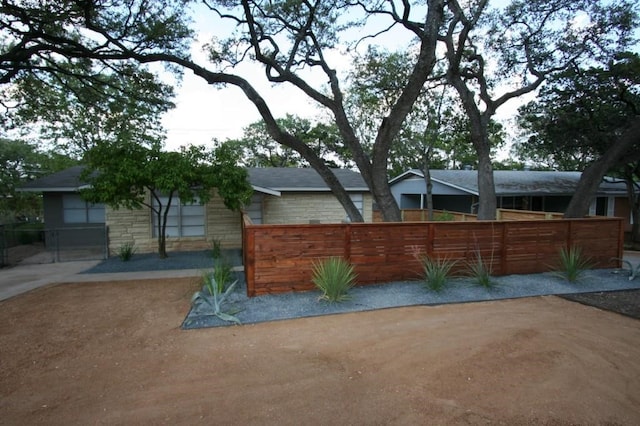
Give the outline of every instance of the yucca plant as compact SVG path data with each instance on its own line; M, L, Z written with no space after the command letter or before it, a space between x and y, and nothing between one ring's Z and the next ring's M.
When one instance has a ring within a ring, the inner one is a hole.
M452 268L455 266L456 262L446 259L433 258L426 256L422 259L424 286L432 291L439 292L443 290L447 280L451 275Z
M214 263L213 276L218 286L219 293L224 292L225 288L232 278L233 274L233 270L231 264L227 261L223 259L219 259Z
M232 313L222 311L222 306L235 287L238 281L237 280L230 284L224 292L220 291L220 287L212 273L205 276L205 281L203 286L203 290L196 292L193 296L191 300L192 305L198 302L198 301L211 309L211 312L206 314L215 316L225 321L241 324L239 319Z
M118 257L123 261L128 261L132 258L135 253L136 249L134 243L130 242L127 242L123 244L118 248Z
M356 276L353 266L343 258L337 257L332 257L319 262L314 262L312 281L315 285L322 293L319 299L334 302L339 302L350 299L348 292L355 284Z
M218 239L213 239L211 243L211 256L215 259L217 259L221 257L222 251L222 245L220 240Z
M479 286L489 289L494 287L494 283L491 277L491 264L487 265L478 251L475 256L475 261L469 262L467 264L469 274Z
M559 256L559 269L556 274L572 283L578 281L583 275L586 270L591 268L592 266L590 259L584 256L580 248L575 246L568 248L564 247L560 249Z

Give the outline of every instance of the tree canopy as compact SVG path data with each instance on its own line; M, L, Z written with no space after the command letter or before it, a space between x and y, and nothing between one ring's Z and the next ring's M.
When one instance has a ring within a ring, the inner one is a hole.
M91 186L81 192L86 201L104 203L114 208L149 208L155 217L156 233L158 240L158 253L161 258L167 257L166 246L166 230L168 214L173 203L191 204L196 203L204 204L210 199L215 188L227 207L233 210L239 210L251 197L252 189L247 180L247 171L236 164L238 160L230 149L222 147L211 153L200 147L191 146L178 152L163 151L158 143L148 147L138 144L116 142L99 144L89 150L85 157L87 167L82 176Z
M191 2L182 0L140 1L117 4L110 2L79 2L67 0L42 6L36 2L4 1L0 7L0 32L3 36L0 48L0 82L9 84L31 76L66 76L78 82L89 82L97 75L125 75L149 70L146 64L163 63L174 69L192 72L214 86L237 86L258 111L270 136L282 145L294 150L321 175L354 222L363 218L327 164L307 142L283 128L253 82L242 77L236 66L248 61L260 66L268 83L291 86L305 95L329 116L370 190L385 220L400 220L400 212L388 186L388 164L392 149L427 82L440 77L455 90L469 121L470 138L478 157L480 200L479 218L490 219L495 215L495 193L491 163L490 123L497 110L510 101L538 89L545 80L575 64L607 61L613 53L628 49L637 27L637 6L630 0L611 2L587 0L514 0L504 7L491 8L488 0L457 1L431 0L424 2L301 1L227 0L201 2L201 7L209 14L211 29L233 24L235 31L212 40L207 46L208 63L200 63L187 54L195 32L189 20ZM344 76L331 59L333 54L348 55L366 45L380 43L385 36L405 38L413 53L397 95L373 126L370 139L362 141L345 105ZM436 61L444 61L442 75L437 75Z
M34 145L25 141L0 138L0 222L12 222L18 220L31 220L42 216L42 205L41 197L33 193L19 191L20 187L29 181L50 173L56 172L75 164L74 160L54 152L44 152Z
M309 163L296 151L291 148L280 144L271 137L263 121L258 121L244 128L242 137L237 139L230 139L222 142L237 152L242 165L249 167L310 167ZM349 160L345 158L340 141L340 137L335 126L318 122L288 114L283 118L276 120L279 126L305 143L330 167L339 167L338 161L343 167Z
M528 138L517 147L518 153L556 168L583 170L580 186L587 188L584 193L576 193L565 214L570 217L580 217L586 215L598 184L606 172L618 170L618 175L633 178L637 163L640 159L640 64L639 54L626 52L618 55L603 66L582 68L573 66L549 81L536 100L522 107L519 116L522 126L528 133Z
M489 122L498 110L508 102L529 93L533 93L549 78L575 65L607 60L633 43L634 32L637 27L637 11L634 2L624 1L612 3L588 0L571 1L561 0L514 0L503 8L489 9L489 0L472 1L470 7L463 9L458 2L451 2L452 18L446 23L446 34L441 38L446 46L447 80L456 91L468 116L471 128L471 141L478 155L479 219L495 219L496 201L488 134Z

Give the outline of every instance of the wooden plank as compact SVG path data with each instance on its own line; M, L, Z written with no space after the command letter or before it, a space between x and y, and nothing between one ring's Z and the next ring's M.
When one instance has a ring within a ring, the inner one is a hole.
M622 219L591 218L572 220L522 221L401 223L294 225L245 225L244 240L246 240L244 257L248 293L257 294L314 288L311 282L313 262L336 255L348 258L357 270L359 281L364 283L418 278L421 271L420 257L428 254L433 257L458 261L455 270L462 273L478 254L491 265L495 274L532 273L550 270L557 259L560 248L574 244L593 254L597 265L611 266L610 257L621 257L623 229Z

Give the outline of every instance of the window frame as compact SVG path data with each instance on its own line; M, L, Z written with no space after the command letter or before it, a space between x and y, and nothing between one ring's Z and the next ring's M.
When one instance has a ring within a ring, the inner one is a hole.
M199 197L195 197L195 201L192 203L183 204L179 197L174 197L169 208L169 214L165 231L165 237L178 238L199 238L206 237L206 204L201 204ZM151 224L152 228L151 233L153 238L157 238L157 213L153 210L151 212ZM163 202L161 217L164 213L168 198L166 195L161 194L157 195ZM157 210L158 206L156 197L152 197L152 207ZM194 209L201 209L200 214L188 213ZM195 233L185 232L185 231L198 229ZM177 212L172 215L172 211Z
M104 203L91 203L83 199L79 193L66 193L62 195L62 222L66 225L91 224L104 224L106 221L106 209Z

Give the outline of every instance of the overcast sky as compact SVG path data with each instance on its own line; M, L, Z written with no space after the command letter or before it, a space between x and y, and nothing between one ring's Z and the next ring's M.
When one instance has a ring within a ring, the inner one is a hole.
M218 89L209 85L201 78L187 72L183 77L181 84L176 89L176 108L165 115L163 122L167 132L166 149L174 150L182 146L193 144L210 146L213 138L223 140L242 136L242 128L261 119L253 103L249 102L239 88L231 87ZM292 86L284 84L275 86L267 83L262 66L247 64L231 72L244 76L266 100L276 118L284 117L288 113L307 118L317 117L321 113L310 99ZM213 23L207 20L211 15L207 10L200 10L196 15L195 24L199 32L198 41L192 45L191 52L193 58L201 65L207 64L206 56L202 50L202 45L210 41L215 34L222 38L229 32L230 28L221 27L219 21ZM328 56L329 64L340 73L345 73L351 64L348 56L339 52L334 52ZM401 32L388 39L386 47L391 50L399 49L407 45L406 32ZM503 121L513 115L518 103L513 102L501 108L497 117ZM319 88L325 80L315 78L315 87ZM218 34L212 33L211 28L215 28Z

